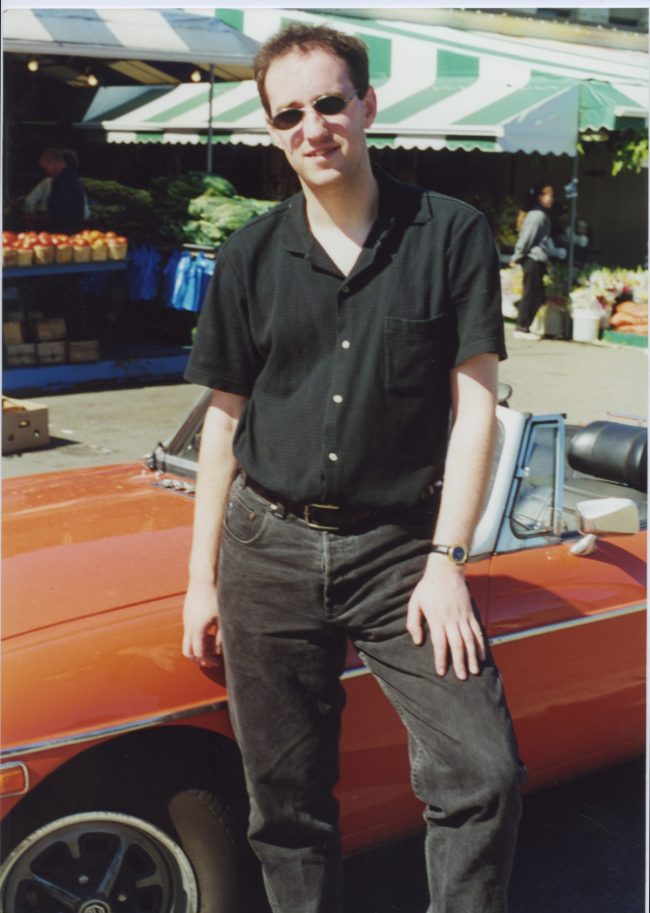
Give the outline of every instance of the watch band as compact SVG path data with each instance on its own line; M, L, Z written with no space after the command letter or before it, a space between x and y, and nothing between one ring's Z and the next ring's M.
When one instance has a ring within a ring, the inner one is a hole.
M431 553L445 554L454 565L461 566L468 562L469 552L466 546L458 543L447 546L435 544L431 545Z

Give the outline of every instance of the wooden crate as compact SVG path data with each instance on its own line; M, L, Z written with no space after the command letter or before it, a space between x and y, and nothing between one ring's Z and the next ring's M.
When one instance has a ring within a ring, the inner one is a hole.
M64 317L54 317L56 318L38 319L36 322L36 339L40 342L55 340L61 340L66 338L66 326Z
M37 364L37 355L36 344L32 343L22 343L16 344L6 345L5 354L5 363L6 367L32 366Z
M37 354L37 360L39 364L61 364L65 362L66 356L66 345L65 341L47 341L45 342L40 342L36 344Z
M17 400L2 396L2 454L9 454L19 451L39 448L49 445L49 419L47 406L26 400Z
M8 320L3 322L3 338L6 345L19 345L25 343L22 322L18 321Z
M72 340L68 342L68 361L71 363L94 362L98 361L100 356L98 340L84 340L82 341Z

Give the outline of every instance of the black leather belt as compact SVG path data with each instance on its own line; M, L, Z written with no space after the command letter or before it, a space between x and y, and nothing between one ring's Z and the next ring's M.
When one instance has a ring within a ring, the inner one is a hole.
M407 508L382 508L358 509L342 508L335 505L310 503L304 504L285 499L270 491L247 476L245 486L269 503L270 508L276 512L290 513L302 519L310 528L335 532L345 532L364 527L378 521L386 522L391 518L403 517L416 511L421 513L427 499L433 494L433 485L417 504Z

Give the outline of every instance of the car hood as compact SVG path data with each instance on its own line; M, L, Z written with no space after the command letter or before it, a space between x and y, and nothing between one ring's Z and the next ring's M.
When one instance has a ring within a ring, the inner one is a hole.
M5 481L3 488L3 637L8 638L22 633L183 593L186 585L187 558L190 545L193 499L186 494L163 488L160 477L138 463L22 477Z

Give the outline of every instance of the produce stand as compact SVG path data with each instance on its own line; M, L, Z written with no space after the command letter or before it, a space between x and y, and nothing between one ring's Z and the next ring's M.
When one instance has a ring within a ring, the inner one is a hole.
M97 230L87 229L74 236L27 230L19 234L3 230L3 361L5 370L3 378L5 390L13 386L11 372L17 369L31 369L99 361L100 345L98 335L94 329L96 309L89 299L97 277L101 276L104 289L108 289L111 275L125 275L128 265L128 243L126 238L113 232L109 236Z
M569 338L581 342L595 341L600 338L614 344L648 347L648 271L644 269L633 270L598 267L588 268L578 275L568 296L559 293L564 281L563 269L551 263L546 281L546 302L539 310L532 327L533 331L543 336L559 338ZM517 315L516 303L522 293L522 272L519 266L500 269L503 317L507 320L515 320Z

